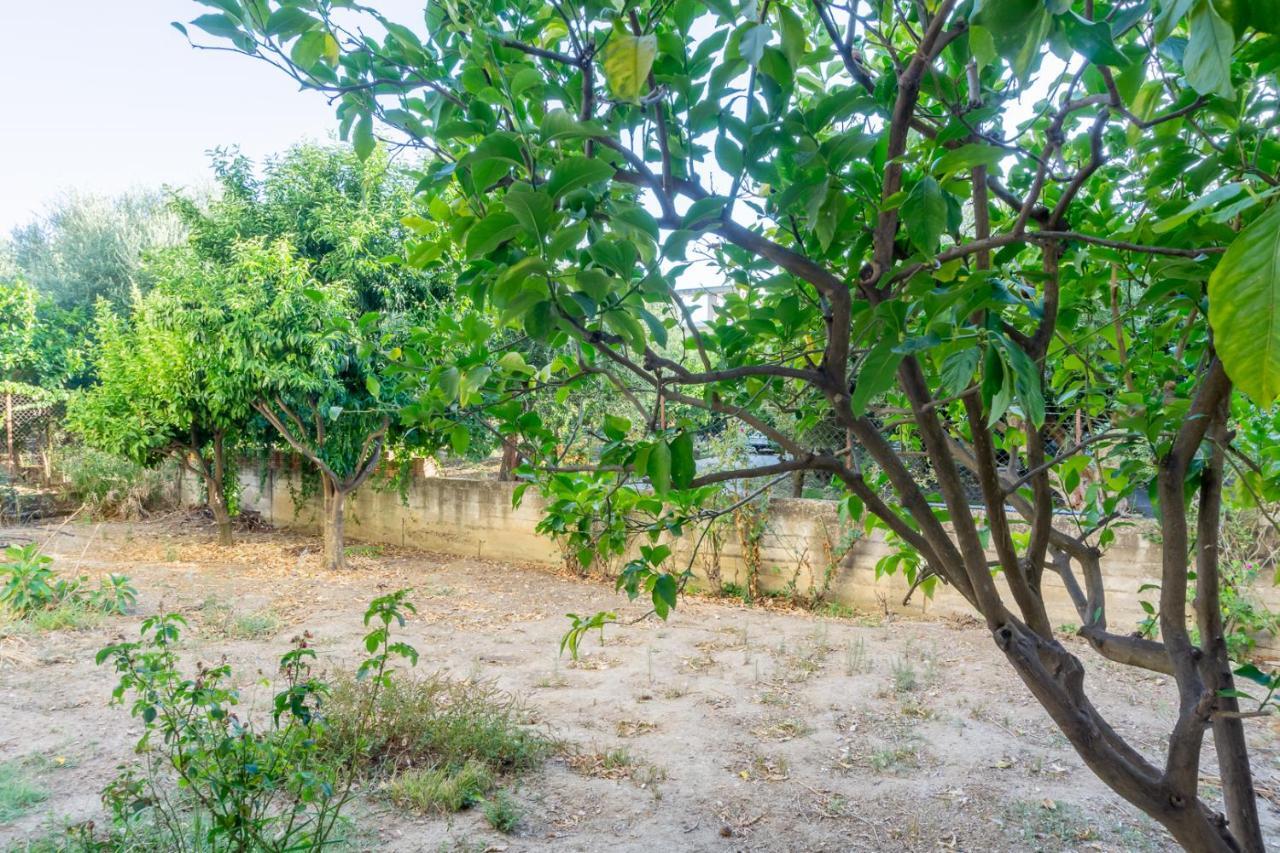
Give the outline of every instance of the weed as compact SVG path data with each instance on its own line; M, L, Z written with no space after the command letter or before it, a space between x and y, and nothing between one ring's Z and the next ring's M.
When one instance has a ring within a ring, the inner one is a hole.
M523 816L523 812L516 801L505 790L499 790L494 796L486 800L483 807L483 813L486 820L492 828L503 834L511 834L515 830Z
M851 677L857 674L863 674L871 672L871 666L865 642L862 637L858 637L854 640L845 641L845 675Z
M334 682L328 704L328 727L320 748L341 755L354 744L360 744L357 759L366 771L392 772L411 767L460 767L478 761L494 775L525 770L540 764L555 747L552 741L528 726L529 714L517 700L486 681L454 680L444 674L401 678L375 693L369 723L361 734L360 723L373 689L369 683L348 677Z
M21 766L16 762L7 762L0 765L0 824L8 823L24 815L32 808L45 800L48 795L46 790L31 780Z
M920 684L918 675L911 661L904 657L896 658L892 667L893 686L895 693L904 693L912 691L918 688Z
M423 769L410 769L396 776L386 787L392 802L426 814L447 814L459 811L480 802L495 785L495 776L485 764L477 760L469 760L460 766L443 765L439 767Z
M346 556L364 557L375 558L383 556L385 549L381 546L373 544L358 545L348 546L344 549Z
M1098 839L1098 833L1078 807L1061 801L1047 799L1040 801L1017 800L1006 808L1005 817L1019 832L1025 841L1053 841L1064 846Z
M279 617L269 609L259 610L238 614L230 603L216 597L210 596L200 606L202 631L208 635L243 640L262 639L272 636L278 632L281 625Z

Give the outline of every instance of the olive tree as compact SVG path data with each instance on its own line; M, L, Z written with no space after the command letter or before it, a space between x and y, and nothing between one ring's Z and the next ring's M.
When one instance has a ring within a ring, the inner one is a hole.
M914 583L947 583L981 615L996 647L1095 774L1191 850L1263 849L1241 709L1220 621L1218 548L1223 482L1241 452L1231 441L1238 407L1269 407L1280 388L1278 169L1275 4L1188 0L926 0L919 2L456 0L426 3L425 32L386 19L374 9L326 0L222 0L181 31L264 60L335 100L343 134L366 156L385 140L420 146L435 157L420 186L427 197L448 186L459 201L427 208L451 230L429 252L457 249L469 263L462 280L500 319L558 351L532 384L603 382L637 396L638 409L676 402L744 423L786 450L786 459L753 469L697 471L683 425L647 415L643 430L606 422L594 500L557 501L608 518L643 515L650 536L698 523L717 483L819 471L844 485L850 523L865 512L900 544ZM1173 676L1178 711L1163 756L1147 755L1114 729L1089 696L1085 662L1055 638L1045 597L1052 585L1066 588L1091 648L1105 658ZM1103 554L1124 501L1153 481L1164 550L1156 638L1132 635L1108 616ZM622 580L665 616L687 577L665 548L649 547ZM708 324L695 323L680 284L710 279L732 291ZM806 445L803 427L825 417L845 428L854 454ZM1224 814L1200 790L1206 732L1216 747ZM551 443L534 418L510 420L534 456ZM513 375L491 370L484 379L513 394ZM793 413L792 430L763 415L769 409ZM663 355L662 341L679 336L684 357ZM557 490L575 489L569 472L552 472ZM609 535L583 547L616 547Z

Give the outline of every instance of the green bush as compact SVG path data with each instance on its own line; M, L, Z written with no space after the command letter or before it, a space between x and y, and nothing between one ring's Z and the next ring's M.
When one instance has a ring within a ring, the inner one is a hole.
M102 614L123 615L136 603L137 593L126 576L111 574L101 579L97 589L88 589L86 575L71 579L59 578L52 569L52 558L40 553L38 544L33 543L22 547L12 546L4 551L4 562L0 564L0 607L39 630L85 627L94 624Z
M450 814L479 803L495 784L494 775L484 763L472 760L459 767L445 767L409 770L396 777L388 786L388 794L394 803L428 814Z
M106 839L93 839L103 849L191 849L192 827L199 827L197 849L256 851L315 850L337 843L342 811L354 794L356 754L362 752L373 711L383 690L394 684L392 667L399 658L416 664L417 652L409 645L391 641L391 623L402 625L412 608L403 590L371 602L364 623L375 625L363 643L370 653L357 672L368 692L366 710L350 722L348 754L320 747L329 726L320 709L331 687L311 673L315 655L307 635L299 636L280 662L281 680L268 713L238 710L240 698L231 666L197 664L194 674L182 673L176 649L186 622L179 614L156 616L143 621L141 641L112 645L98 652L98 664L110 662L120 676L112 701L131 704L131 714L140 720L144 732L136 747L144 762L121 773L102 794L112 818Z
M81 445L75 445L62 449L56 456L54 464L62 479L64 497L82 505L90 516L100 518L138 519L166 505L168 479L165 469L146 469L122 457Z

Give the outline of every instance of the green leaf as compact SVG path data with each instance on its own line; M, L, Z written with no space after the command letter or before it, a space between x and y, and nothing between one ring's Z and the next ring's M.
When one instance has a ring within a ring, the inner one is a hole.
M656 494L664 495L669 491L671 484L671 476L672 456L670 447L665 440L659 438L653 444L647 460L646 472L650 482Z
M888 390L894 383L896 370L903 358L903 354L895 351L897 341L890 337L884 337L864 357L859 366L855 386L851 395L850 406L855 417L859 417L866 412L866 408L871 400Z
M748 24L741 30L738 40L739 56L753 66L758 65L763 55L764 50L772 36L773 30L768 24L756 22Z
M1157 42L1161 42L1168 38L1197 0L1167 0L1161 4L1160 12L1154 17L1154 36Z
M621 441L626 438L631 428L631 423L627 418L606 413L603 428L605 435L610 441Z
M603 66L606 79L610 89L618 99L635 103L647 86L647 79L657 54L657 38L652 34L637 36L615 28L604 51Z
M223 38L236 39L245 35L237 21L227 14L206 14L193 19L190 23L214 36Z
M980 165L995 166L1007 155L1004 150L993 146L971 143L945 152L934 164L933 171L940 176L948 176L958 171Z
M1118 67L1123 67L1129 64L1129 59L1116 48L1110 24L1105 21L1090 21L1072 12L1063 17L1067 40L1073 49L1096 64Z
M459 456L465 455L470 445L471 437L465 426L459 424L454 426L451 430L449 435L450 443L454 455Z
M556 109L549 111L542 121L539 130L543 142L548 143L567 140L589 138L595 136L604 136L604 129L596 122L583 122L564 109Z
M1209 322L1214 334L1214 345L1228 375L1236 386L1261 406L1269 406L1280 394L1280 205L1274 205L1235 238L1211 275L1208 284Z
M286 39L306 32L319 25L319 21L296 7L282 6L271 13L266 23L265 34Z
M480 220L468 230L465 239L466 258L471 259L486 256L504 242L519 234L522 227L518 219L509 212L497 211Z
M946 227L947 207L938 183L932 176L926 176L915 185L904 201L901 210L901 215L909 238L916 247L927 254L932 255L937 251L940 238Z
M579 156L570 156L556 165L546 185L547 192L554 198L558 198L577 189L611 179L615 173L614 167L601 160Z
M794 67L804 55L806 47L806 28L800 16L789 7L778 3L775 7L778 13L782 44L782 51L790 63Z
M367 376L365 381L366 389L370 395L376 399L380 397L380 392L381 388L379 380L373 376Z
M696 466L692 435L687 432L682 432L670 443L671 457L671 477L673 486L677 489L688 489L696 475Z
M677 605L678 585L674 576L668 573L664 573L657 576L652 591L652 598L655 614L665 620L671 611Z
M519 190L513 189L506 194L503 200L509 212L515 216L523 228L531 234L539 243L543 242L548 232L553 211L553 202L546 193L535 190Z
M1233 99L1235 95L1231 82L1231 57L1235 42L1234 33L1231 26L1218 14L1211 0L1198 0L1189 20L1190 35L1183 56L1183 65L1187 81L1195 91L1203 95L1217 95L1227 99Z
M371 113L363 113L357 121L353 129L353 146L358 157L362 160L367 159L376 147L376 140L373 133L372 117Z
M1053 19L1042 0L981 0L970 19L970 24L981 28L984 40L989 37L995 53L1009 60L1016 76L1024 78L1034 61L1040 54L1042 46L1049 33ZM980 45L981 50L986 53L986 45ZM975 39L971 35L971 46Z

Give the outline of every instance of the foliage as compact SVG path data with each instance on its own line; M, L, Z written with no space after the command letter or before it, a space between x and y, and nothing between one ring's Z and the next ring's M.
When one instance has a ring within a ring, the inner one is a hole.
M140 518L162 506L167 498L168 479L165 470L147 469L125 458L76 443L64 446L55 453L54 466L62 480L61 488L67 497L83 506L90 517L130 519Z
M84 575L74 579L59 578L52 568L53 558L41 553L38 542L23 546L9 546L4 553L5 561L0 564L0 606L25 619L37 620L46 614L57 615L57 620L46 623L49 629L62 628L68 614L80 610L109 615L124 615L136 604L137 593L126 576L112 573L101 578L97 589L87 589L88 578Z
M174 849L187 849L186 832L192 821L205 829L201 843L213 849L268 850L318 850L336 841L341 813L353 794L349 760L333 761L318 745L326 727L322 706L330 686L311 673L316 654L307 635L297 638L279 663L282 680L266 714L236 711L241 699L230 665L198 665L194 678L182 674L176 649L186 622L179 614L149 617L141 626L142 640L111 645L97 653L98 665L110 662L119 676L112 701L129 707L144 729L136 750L145 757L142 769L128 768L103 793L112 814L113 841L127 844L137 818L148 811L158 816ZM417 661L411 646L391 640L390 624L404 625L404 613L413 611L404 590L373 600L365 614L365 624L375 623L364 644L370 655L360 669L370 683L369 705L376 702L380 691L392 683L392 671L398 660ZM355 727L353 750L362 742L369 710Z
M72 194L57 200L43 216L13 231L10 249L16 271L38 291L63 309L90 309L101 297L118 309L127 306L136 290L146 290L147 278L141 267L147 252L179 243L185 234L182 224L167 208L166 200L160 193L130 193L114 198Z
M500 328L539 341L545 356L536 364L475 340L455 367L438 366L408 419L428 422L454 407L484 406L549 480L555 530L572 537L579 563L618 556L631 536L651 545L714 518L716 485L807 470L836 478L852 497L848 524L873 515L903 546L882 568L949 585L983 616L996 645L1101 778L1194 850L1261 849L1262 841L1247 760L1223 771L1225 821L1199 798L1199 761L1208 728L1221 755L1246 755L1222 633L1216 544L1232 425L1257 419L1277 392L1276 243L1276 14L1267 4L1030 2L895 4L628 2L429 2L423 35L368 8L340 11L324 0L225 2L187 27L272 63L336 99L341 131L362 157L378 150L373 127L434 154L419 185L425 210L441 228L428 255L463 257L459 283ZM1041 586L1046 571L1062 575L1091 646L1102 655L1172 675L1180 710L1167 755L1150 761L1119 737L1086 693L1082 662L1054 637ZM1159 508L1164 550L1157 643L1108 630L1101 554L1127 501L1146 488ZM575 386L629 399L644 428L592 424L602 445L579 479L564 467L559 439L521 400L538 391L558 396ZM728 470L700 470L684 441L697 424L668 403L739 421L781 448L785 459ZM668 556L636 567L629 591L649 593L660 616L686 575ZM682 302L690 287L710 280L728 291L705 326L691 321ZM817 422L838 423L857 450L840 454L812 438ZM1201 502L1194 579L1187 502ZM589 539L597 517L610 535ZM1010 509L1028 525L1015 535Z
M447 814L459 811L481 802L494 785L493 774L484 764L476 761L469 761L459 767L446 766L427 768L413 768L398 775L388 786L388 794L394 803L428 814Z
M327 729L320 747L336 757L345 754L353 743L364 716L368 714L361 749L354 757L361 772L391 776L410 767L459 768L470 763L480 763L493 777L521 772L537 766L549 755L552 744L545 736L528 727L528 712L512 697L486 682L453 679L441 673L422 677L398 679L375 693L366 681L339 678L333 685L327 708Z

